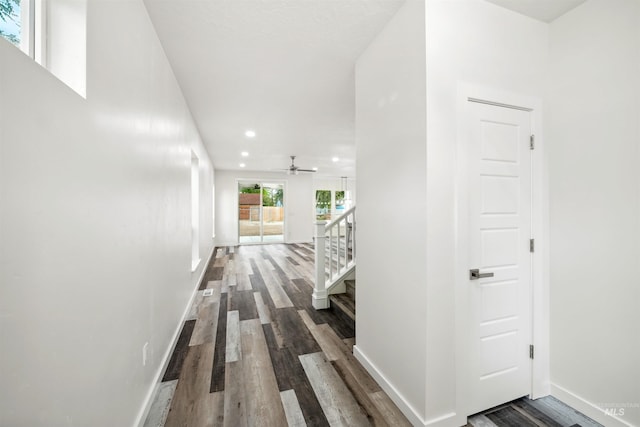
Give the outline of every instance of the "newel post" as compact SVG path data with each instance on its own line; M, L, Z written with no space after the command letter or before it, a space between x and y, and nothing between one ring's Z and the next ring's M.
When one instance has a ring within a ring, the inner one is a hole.
M326 242L325 229L326 221L316 221L315 246L315 283L312 298L312 305L316 310L329 308L329 303L328 294L326 289L325 276L325 254Z

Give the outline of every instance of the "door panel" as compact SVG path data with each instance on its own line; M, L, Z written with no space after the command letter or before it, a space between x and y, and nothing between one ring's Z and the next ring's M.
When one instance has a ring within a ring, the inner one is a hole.
M505 176L497 176L481 175L482 203L482 214L516 214L518 209L518 199L519 181L517 178Z
M511 142L518 137L519 128L508 124L489 122L481 122L482 142L482 160L492 160L513 163L518 163L519 147Z
M470 102L468 123L469 223L469 269L477 268L482 273L493 273L492 277L469 280L470 314L470 364L471 370L470 393L471 413L478 412L529 394L531 386L531 366L528 352L531 334L530 303L531 269L531 255L528 250L531 233L531 160L529 146L531 127L530 113L526 111Z

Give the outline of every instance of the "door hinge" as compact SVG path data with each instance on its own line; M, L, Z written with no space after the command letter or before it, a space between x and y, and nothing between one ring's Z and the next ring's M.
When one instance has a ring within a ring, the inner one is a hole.
M530 251L532 254L535 250L535 239L530 239Z
M530 359L534 359L534 345L530 345L529 348L529 355Z
M535 146L535 135L531 134L533 135L530 135L530 150L534 150Z

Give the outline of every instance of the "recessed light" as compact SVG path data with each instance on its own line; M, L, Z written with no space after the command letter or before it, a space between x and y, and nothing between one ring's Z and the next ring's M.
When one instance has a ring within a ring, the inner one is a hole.
M244 157L250 156L248 155L250 154L246 151L242 151L244 152L241 152L241 156Z
M317 171L318 169L318 167L313 167L312 170Z
M240 163L239 166L240 168L244 168L246 165L244 163Z
M245 132L245 136L249 138L254 138L256 136L256 132L253 130L248 130Z
M332 160L332 162L338 162L340 159L337 157L333 157Z

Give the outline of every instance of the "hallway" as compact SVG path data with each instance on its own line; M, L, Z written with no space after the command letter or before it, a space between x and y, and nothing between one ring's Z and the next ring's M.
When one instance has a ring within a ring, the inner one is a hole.
M356 360L351 353L355 332L351 323L331 311L316 311L311 306L314 249L308 245L279 244L216 248L181 334L145 426L267 426L386 425L401 426L410 424L389 398Z

